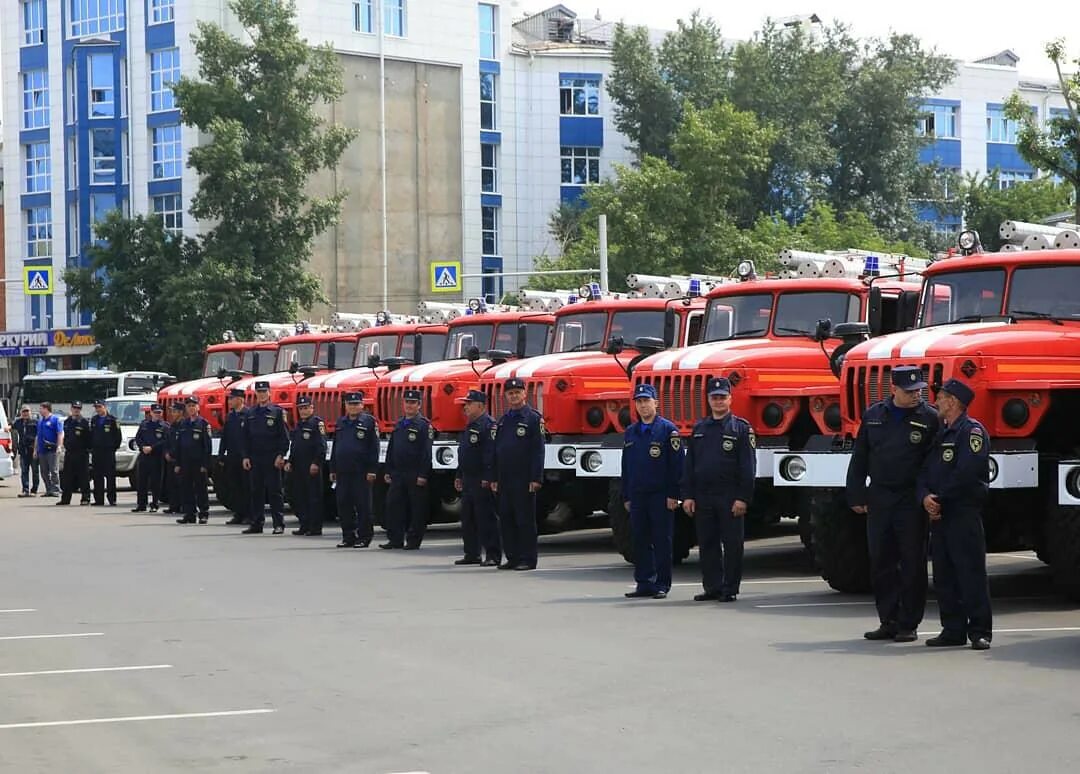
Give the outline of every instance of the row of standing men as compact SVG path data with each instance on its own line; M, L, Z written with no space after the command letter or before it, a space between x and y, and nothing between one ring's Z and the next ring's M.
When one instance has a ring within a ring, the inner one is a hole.
M938 400L941 416L920 397L927 386L917 367L898 367L892 371L892 397L869 408L856 441L848 478L848 500L856 514L865 514L874 590L881 625L865 637L874 640L914 641L925 605L928 525L943 631L928 646L971 644L976 650L990 647L991 623L980 512L988 492L989 438L984 427L965 412L974 395L968 386L953 378L940 387ZM749 422L731 413L731 381L718 376L707 383L709 413L697 423L684 444L675 425L657 414L658 397L653 385L638 384L633 395L638 418L625 432L622 459L622 496L633 534L635 587L628 597L664 599L671 589L674 512L679 506L694 520L699 546L703 590L694 600L734 602L740 590L746 516L754 495L756 437ZM537 566L536 496L543 482L544 432L542 416L526 403L525 382L513 377L503 385L509 409L498 421L487 412L485 393L472 389L462 401L468 425L460 435L456 487L461 494L464 556L455 563L529 571ZM321 535L323 516L323 463L327 456L326 427L306 398L298 400L299 422L289 431L281 408L271 403L268 382L256 382L257 405L245 408L243 390L232 390L222 441L224 474L245 487L231 523L247 523L246 534L262 533L269 502L275 535L284 532L283 472L294 472L298 535ZM384 549L419 550L426 530L433 427L420 411L421 392L406 390L403 413L390 435L383 475L387 488ZM380 473L378 433L373 416L362 411L363 393L345 395L346 414L338 422L328 465L342 531L341 548L367 547L373 538L372 487ZM210 426L197 415L197 401L188 398L186 416L167 443L186 505L181 523L207 520L206 474L210 463ZM152 418L140 428L140 438L161 438ZM153 457L155 445L140 446L144 456ZM140 473L140 507L146 502Z

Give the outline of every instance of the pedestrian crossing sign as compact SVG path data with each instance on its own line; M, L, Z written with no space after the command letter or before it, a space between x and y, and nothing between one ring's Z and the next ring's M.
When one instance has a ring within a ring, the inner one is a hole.
M437 261L431 263L431 289L432 293L447 292L461 292L461 263L457 261Z
M52 292L52 284L53 268L50 266L24 266L24 293L27 295L50 295Z

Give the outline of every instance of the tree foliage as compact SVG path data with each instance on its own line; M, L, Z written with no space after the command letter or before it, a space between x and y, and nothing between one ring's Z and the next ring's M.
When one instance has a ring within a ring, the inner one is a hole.
M985 248L994 251L998 250L1002 243L999 233L999 226L1003 220L1016 220L1030 222L1039 222L1048 217L1066 210L1070 204L1070 191L1068 186L1054 183L1051 178L1041 178L1016 184L1009 188L1001 189L997 172L993 171L985 177L972 176L965 182L963 198L966 227L977 231Z
M1039 125L1037 117L1018 92L1014 92L1006 102L1005 111L1008 118L1019 122L1017 144L1021 156L1035 168L1058 176L1071 185L1076 222L1080 222L1080 70L1067 75L1063 70L1066 60L1064 40L1059 39L1047 45L1046 54L1055 66L1060 87L1067 106L1063 113L1050 116L1043 127ZM1073 62L1080 68L1080 57Z

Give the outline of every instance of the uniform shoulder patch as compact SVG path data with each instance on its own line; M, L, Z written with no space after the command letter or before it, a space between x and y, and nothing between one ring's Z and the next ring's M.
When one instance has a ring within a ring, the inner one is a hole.
M748 430L749 436L749 441L751 448L756 448L756 435L752 428Z
M670 438L670 444L672 449L677 452L681 449L682 440L677 433L673 433Z
M433 427L429 425L428 430L428 436L429 440L433 440L435 437L435 431Z
M498 429L498 425L493 424L490 429L490 435L492 440L495 440L497 435Z
M319 419L318 426L321 435L326 436L326 429L325 422Z
M969 447L973 453L978 454L981 452L984 446L984 437L981 432L976 433L974 427L969 436Z

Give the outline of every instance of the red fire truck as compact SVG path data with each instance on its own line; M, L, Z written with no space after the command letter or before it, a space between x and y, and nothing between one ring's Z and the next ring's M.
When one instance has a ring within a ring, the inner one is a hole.
M991 438L990 497L983 516L989 552L1031 547L1051 566L1063 591L1080 598L1080 445L1075 420L1080 407L1080 296L1076 292L1080 278L1080 251L1071 249L984 254L974 231L960 236L961 256L939 261L926 270L916 329L859 344L845 354L839 379L841 432L812 439L803 452L774 455L774 482L808 491L816 555L823 577L838 591L858 591L870 586L864 518L848 510L843 491L852 444L865 408L888 395L891 369L904 364L920 366L929 385L928 398L950 377L964 381L977 395L968 412L985 425Z
M743 262L737 271L742 282L722 285L710 292L701 344L654 355L640 362L634 370L634 383L651 383L657 388L660 414L675 423L684 437L689 437L694 423L708 412L705 386L710 377L727 376L734 386L731 412L750 422L757 436L757 484L751 517L758 522L771 522L799 513L797 500L772 486L773 456L802 448L811 437L840 429L840 388L829 366L850 323L861 323L874 335L905 329L912 323L919 284L898 279L848 276L757 279L752 263ZM613 497L610 510L615 546L629 562L632 558L628 519L619 497ZM675 559L684 559L695 540L693 525L681 510L676 517ZM899 265L878 263L878 270L887 273ZM808 539L809 525L803 521L804 542Z
M528 402L542 414L548 440L545 445L545 478L538 509L541 530L552 533L588 523L587 518L608 508L610 482L618 477L622 446L621 434L630 421L629 370L638 356L695 340L704 316L704 298L614 298L601 295L598 284L581 288L579 299L555 311L555 326L549 354L493 367L483 373L480 381L489 398L489 411L497 418L507 410L502 388L506 379L515 376L525 380Z

